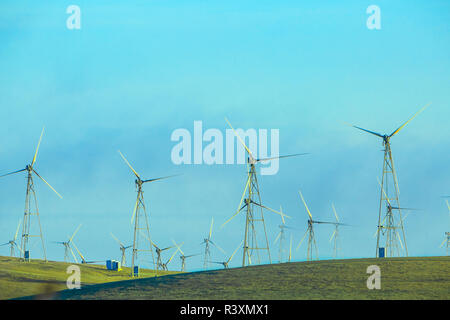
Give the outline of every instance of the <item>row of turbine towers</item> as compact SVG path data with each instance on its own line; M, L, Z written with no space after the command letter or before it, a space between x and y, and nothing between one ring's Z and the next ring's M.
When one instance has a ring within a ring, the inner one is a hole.
M380 202L377 227L376 257L408 256L408 250L405 233L403 210L409 209L400 207L398 182L395 170L390 143L390 139L395 135L430 104L421 109L392 133L383 135L357 126L351 126L367 133L377 136L382 139L384 154L382 177L380 184ZM243 243L242 266L252 265L255 260L260 263L260 252L266 252L270 263L271 261L268 238L264 218L263 210L267 210L280 215L283 222L280 233L280 256L281 254L281 245L284 235L282 231L286 227L284 217L290 218L281 211L274 210L262 204L256 171L256 164L266 161L302 155L306 153L259 159L255 158L252 152L234 129L229 121L225 119L235 135L247 152L247 177L245 187L237 211L222 226L224 226L241 212L245 211L245 225ZM132 255L132 267L134 267L139 252L151 252L153 265L156 265L156 270L167 268L167 263L163 263L161 259L161 252L175 246L181 252L181 247L175 243L170 247L161 249L151 240L149 227L149 223L144 200L142 187L144 183L165 179L172 176L143 180L120 151L120 155L135 175L135 181L137 196L132 215L131 224L134 220ZM19 228L17 228L14 243L8 242L13 250L14 245L20 250L23 260L27 261L29 257L29 249L28 245L30 237L38 237L41 241L45 261L47 260L40 221L36 195L34 188L33 173L42 180L61 198L63 197L45 180L34 169L37 155L44 131L43 128L32 162L23 169L6 174L1 177L27 171L27 187L20 248L15 242ZM338 227L346 224L340 223L333 204L336 222L320 221L313 220L312 216L300 191L300 196L308 214L307 230L297 247L297 250L308 235L307 260L313 260L314 251L318 257L313 224L331 224L335 226L334 237L334 252L336 256L337 249ZM209 258L209 245L211 241L210 236L204 240L205 248L205 266ZM36 217L38 228L38 234L31 233L32 217ZM66 249L65 257L67 257L70 248L67 243L60 243L65 245ZM155 263L152 247L157 251L157 262ZM263 245L259 245L258 233L262 235ZM124 258L126 248L119 241ZM446 232L447 250L449 243L449 236ZM144 248L141 244L142 240L149 246ZM257 232L258 225L263 232ZM68 242L72 241L75 232ZM81 257L81 253L76 249Z

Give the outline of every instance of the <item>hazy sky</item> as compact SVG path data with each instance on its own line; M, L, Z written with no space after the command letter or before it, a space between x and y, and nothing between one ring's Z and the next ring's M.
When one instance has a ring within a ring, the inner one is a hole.
M301 4L297 1L129 1L114 5L109 1L3 1L0 5L0 174L24 168L32 159L43 125L45 129L35 168L64 198L59 198L41 181L35 181L48 258L61 261L65 250L51 241L62 241L83 223L74 241L88 260L118 259L121 253L110 232L127 244L132 242L131 215L136 195L133 175L116 150L121 150L144 179L182 173L179 177L144 185L145 200L149 209L152 239L161 246L171 245L172 241L182 242L185 254L202 253L201 241L207 235L212 216L215 220L213 239L230 255L243 238L244 214L240 215L224 227L218 228L236 211L245 183L246 165L174 165L171 160L171 151L175 144L170 138L174 129L185 128L192 133L194 121L202 120L204 129L215 128L225 133L227 117L236 128L280 129L280 154L308 152L307 156L280 160L279 174L258 177L264 205L277 209L282 205L284 212L292 217L287 223L298 229L293 233L295 247L306 229L307 215L297 192L301 190L314 217L323 220L333 220L331 202L335 205L342 221L352 225L341 229L341 258L373 257L375 253L379 195L377 179L381 174L383 156L381 139L342 124L346 122L382 133L390 133L428 102L433 104L392 139L392 148L400 186L400 204L420 209L406 217L406 235L410 256L445 255L445 249L439 247L450 224L450 217L442 195L449 195L450 95L450 3L446 1L324 1ZM0 179L0 243L10 240L23 213L27 175L21 173ZM317 226L316 233L320 259L332 257L331 226ZM66 8L73 3L81 8L81 30L68 30ZM368 5L378 5L381 11L381 30L369 30L366 25ZM265 217L271 245L278 232L280 217L267 211ZM188 260L187 269L200 269L203 263L201 256ZM306 246L293 253L295 261L306 260ZM213 248L213 260L224 260L226 256ZM271 246L272 261L278 261L278 247ZM240 250L231 265L240 267L242 254ZM9 255L9 246L0 247L0 255ZM170 269L180 268L177 256Z

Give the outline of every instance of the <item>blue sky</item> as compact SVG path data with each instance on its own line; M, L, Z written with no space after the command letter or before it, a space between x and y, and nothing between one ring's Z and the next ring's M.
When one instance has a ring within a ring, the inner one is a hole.
M193 131L193 121L202 120L204 128L226 129L225 116L238 128L280 129L280 154L310 152L308 156L281 160L278 174L259 178L263 202L274 209L280 207L293 218L287 223L299 229L293 236L296 245L306 229L307 215L297 193L300 188L313 214L321 219L332 219L331 201L335 204L342 220L353 225L341 231L342 258L373 257L375 250L375 233L378 212L379 190L377 179L380 175L383 156L379 139L342 124L347 122L382 133L390 133L428 102L433 104L392 139L392 147L401 191L400 204L421 209L407 217L406 235L411 256L444 255L445 251L439 247L450 220L442 195L449 195L449 153L450 5L447 1L422 2L418 1L326 1L304 4L293 1L231 1L206 3L202 1L131 1L121 4L99 1L53 2L2 1L0 8L0 174L19 169L31 161L43 125L45 130L35 169L63 196L62 200L41 182L35 181L49 260L63 260L63 249L50 242L62 240L83 222L75 242L89 261L120 257L110 231L128 244L132 238L130 219L135 199L134 178L116 151L121 150L141 175L149 178L182 173L181 177L145 185L145 200L150 209L152 239L162 246L171 244L171 239L184 243L183 250L186 254L203 252L199 244L208 232L211 218L215 220L214 239L229 255L243 238L243 216L238 217L223 228L219 228L235 211L245 184L245 165L174 165L169 157L172 149L171 133L179 127ZM26 182L24 174L0 179L0 234L4 243L11 237L23 212ZM331 258L332 247L328 240L333 230L325 227L316 231L320 258ZM71 3L81 7L81 30L68 30L66 9ZM381 30L368 30L366 8L373 3L381 9ZM266 212L269 237L273 242L278 231L279 217ZM294 261L307 259L304 247L294 253ZM189 269L202 268L201 256L190 261ZM212 252L216 260L225 258L220 252ZM272 247L272 259L277 260L277 247ZM6 245L0 254L9 255ZM240 257L231 265L240 266ZM178 258L171 268L179 268Z

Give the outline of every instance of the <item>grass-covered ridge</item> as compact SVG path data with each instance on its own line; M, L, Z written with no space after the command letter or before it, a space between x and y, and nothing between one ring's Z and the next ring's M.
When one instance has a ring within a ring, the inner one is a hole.
M182 299L195 300L264 299L282 300L303 299L450 299L450 257L412 257L410 258L360 259L313 261L315 262L299 262L256 266L170 275L162 277L114 282L85 287L79 290L66 290L58 293L55 299ZM378 265L381 270L381 290L369 290L366 285L369 275L366 271L369 265Z
M21 262L18 258L4 257L0 256L0 299L8 299L32 295L48 293L55 291L63 290L67 288L66 284L67 278L71 275L66 273L67 267L75 263L56 262L54 261L31 260L30 262ZM130 268L124 268L120 272L107 270L105 264L101 265L87 264L76 264L80 267L81 275L81 285L84 286L130 279ZM154 270L141 270L143 276L154 276ZM159 271L161 275L170 274L175 272Z

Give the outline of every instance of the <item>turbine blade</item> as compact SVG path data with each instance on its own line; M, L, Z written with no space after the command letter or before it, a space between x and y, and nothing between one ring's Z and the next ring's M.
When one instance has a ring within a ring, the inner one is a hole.
M44 131L44 127L43 127L39 140L35 153L35 154L32 161L31 166L33 166L36 160L37 155L38 151L42 138Z
M403 127L404 127L413 119L419 114L423 111L430 105L431 105L431 101L416 113L408 120L392 133L389 137L391 137L398 133Z
M449 212L450 214L450 205L447 199L446 202Z
M3 177L17 173L24 171L26 171L26 169L23 169L19 170L5 174L0 176L0 178Z
M400 236L398 232L396 232L397 234L398 239L402 248L403 249L404 249Z
M275 240L274 239L274 243L278 243L277 242L281 236L281 231L280 231L277 236Z
M20 219L16 230L16 232L14 238L13 242L14 240L14 243L17 238L18 233L21 222L21 221Z
M76 263L78 264L78 261L71 247L69 247L70 249L70 251Z
M118 151L119 153L123 159L126 163L136 176L137 177L140 179L140 176L139 175L134 169L124 156L120 151L119 149Z
M282 212L282 208L280 204L280 209L281 217L283 225L285 224L284 216Z
M299 189L299 193L301 198L304 205L311 220L312 220L312 216L307 205L306 204L306 203L300 190Z
M242 240L241 242L230 257L227 262L228 263L230 263L233 257L240 247L242 246L243 242Z
M110 234L111 235L113 239L115 239L118 244L123 247L125 247L118 239L111 231Z
M335 207L333 203L332 202L332 206L334 214L336 218L336 221L339 222L339 220Z
M86 261L84 257L78 249L74 242L73 241L71 242L79 255L82 259L83 263L84 262Z
M446 238L445 238L439 247L442 247L447 240Z
M183 256L184 254L184 253L181 249L181 247L182 245L175 244L177 243L172 239L172 241L174 244L178 249Z
M71 242L76 234L79 230L82 225L83 224L80 224L75 231L71 237L70 237L68 242Z
M48 182L44 179L33 169L32 169L35 174L50 187L62 200L62 197Z
M297 251L299 249L306 236L308 232L308 230L307 230L299 243L296 249Z
M261 204L259 204L255 202L252 200L251 199L251 203L256 205L262 208L264 208L270 211L278 214L282 216L284 216L288 218L290 218L290 216L288 216L282 213L268 207Z
M377 180L379 184L386 199L391 207L392 208L390 201L384 189L381 184L381 183L377 177Z
M138 194L135 204L133 211L133 212L130 223L133 224L134 219L136 212L139 200L139 194Z
M246 206L241 207L243 201L250 182L250 175L248 175L248 177L246 185L239 204L238 207L238 209L235 214L231 216L228 220L221 225L221 229L222 228L238 214Z
M333 234L331 236L329 241L331 242L336 233L336 230L334 230Z
M364 129L363 128L352 125L352 127L353 127L366 132L377 136L383 138L383 135L380 134L375 132Z
M163 177L151 179L146 180L142 181L143 183L147 182L151 182L155 181L169 178L177 176L179 176L182 174L178 174L174 175L166 176Z
M210 241L211 243L212 244L217 248L223 253L226 254L226 253L221 247L217 245L212 241Z
M239 135L237 133L230 123L226 117L225 119L226 121L230 127L233 131L235 135L239 140L246 150L250 156L251 158L256 159L253 156L252 152L250 150L246 145Z
M212 216L211 226L210 224L209 238L207 239L211 239L212 234L213 222L213 218Z
M267 158L258 159L255 161L259 162L268 161L276 159L286 158L289 157L293 157L302 155L306 155L310 153L299 153L297 154L293 154L289 155L279 156Z

